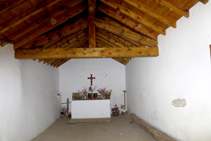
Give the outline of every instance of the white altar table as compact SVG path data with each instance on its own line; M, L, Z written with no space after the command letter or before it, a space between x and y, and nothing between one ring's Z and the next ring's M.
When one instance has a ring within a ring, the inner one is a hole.
M73 100L71 104L72 119L89 119L96 118L110 118L111 116L111 110L110 99L102 99L97 100Z

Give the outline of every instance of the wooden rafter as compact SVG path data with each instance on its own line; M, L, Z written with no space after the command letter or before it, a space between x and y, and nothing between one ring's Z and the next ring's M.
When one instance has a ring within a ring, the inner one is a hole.
M159 20L164 23L175 28L176 28L176 23L171 21L168 21L170 20L166 18L161 15L156 11L155 11L149 7L147 6L143 3L138 0L123 0L126 2L130 4L140 10L144 12L157 19L158 20Z
M52 0L52 3L46 3L46 1L44 1L41 3L39 4L43 6L39 8L41 9L37 9L37 7L35 6L28 11L27 11L21 15L18 16L14 18L8 22L7 21L4 25L3 23L3 26L0 26L0 34L1 34L9 30L9 29L14 27L21 23L27 19L37 14L42 12L47 8L61 1L62 0L57 0L53 2Z
M135 41L139 43L140 43L150 46L157 46L157 41L154 40L146 37L140 34L138 34L124 27L119 25L120 26L116 26L110 22L110 23L105 22L101 20L96 20L96 22L95 23L98 28L101 28L113 33L121 36L126 37Z
M80 5L78 6L77 6L69 10L68 10L64 13L54 18L57 19L57 23L53 25L50 22L46 23L43 24L38 31L24 39L20 42L17 42L15 45L15 49L19 48L20 47L30 41L36 38L42 34L48 31L57 26L66 21L70 18L71 18L85 10L86 7Z
M157 32L162 34L165 35L165 29L163 29L163 28L156 25L144 17L140 15L125 7L112 1L113 0L101 0L101 1L115 9L119 9L120 12L130 17L146 26L152 29Z
M86 28L87 28L88 24L86 20L82 20L80 21L79 21L71 25L68 25L64 27L63 28L52 32L39 37L32 40L26 44L21 47L24 48L29 48L38 46L43 45L49 42L53 41L57 41L63 37L64 37L77 32Z
M89 29L89 48L95 48L96 46L96 36L95 31L96 33L96 28L94 23L95 21L96 5L96 0L88 0L88 8L89 14L88 18L89 24L88 31Z
M117 12L113 12L113 11L108 9L110 8L106 6L99 6L98 9L102 12L114 18L124 24L137 31L138 32L139 32L156 40L157 40L157 34L156 34L150 30L146 27L142 26L143 27L138 27L138 24L133 22L134 21L129 20L124 16L120 14L117 14Z
M126 57L133 57L154 56L158 56L158 48L156 47L137 47L129 48L125 47L127 48L72 48L66 49L62 48L50 49L19 49L15 50L15 58L18 59L40 59L67 58L107 58Z
M166 0L155 0L157 1L163 5L173 10L178 14L179 14L188 18L189 16L189 11L188 10L183 8L184 7L180 7L171 2L172 1Z

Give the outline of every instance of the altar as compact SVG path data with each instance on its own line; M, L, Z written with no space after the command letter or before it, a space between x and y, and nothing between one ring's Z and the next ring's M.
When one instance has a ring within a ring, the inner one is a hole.
M111 106L110 99L97 99L95 100L73 100L71 104L72 118L73 119L90 119L111 118Z
M93 79L95 79L96 78L92 76L92 74L89 75L91 76L87 78L90 79L90 86L87 88L84 87L81 91L79 90L78 89L78 93L73 93L72 96L71 109L72 119L110 119L111 117L111 104L110 100L111 90L110 91L105 88L100 88L96 91L100 94L95 93L94 91L96 88L96 86L92 87Z

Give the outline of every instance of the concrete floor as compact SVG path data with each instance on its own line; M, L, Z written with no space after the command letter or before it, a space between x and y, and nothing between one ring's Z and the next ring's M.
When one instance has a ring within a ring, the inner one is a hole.
M111 123L87 123L67 124L67 123L69 119L61 118L59 119L52 125L46 130L37 137L32 140L33 141L153 141L155 140L146 133L139 127L134 123L132 122L131 121L130 117L125 115L125 116L112 117Z

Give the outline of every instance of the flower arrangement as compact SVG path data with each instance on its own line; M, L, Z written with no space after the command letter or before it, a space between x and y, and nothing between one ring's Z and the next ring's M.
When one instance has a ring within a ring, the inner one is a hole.
M104 96L105 94L106 88L101 88L97 90L100 94Z
M106 88L102 88L97 90L101 95L107 99L110 99L110 97L112 90L106 90Z
M80 91L79 89L78 92L80 95L81 96L86 96L87 95L87 91L85 87Z
M93 93L93 92L97 87L95 85L92 89L92 86L89 86L88 91L89 89L89 92Z

